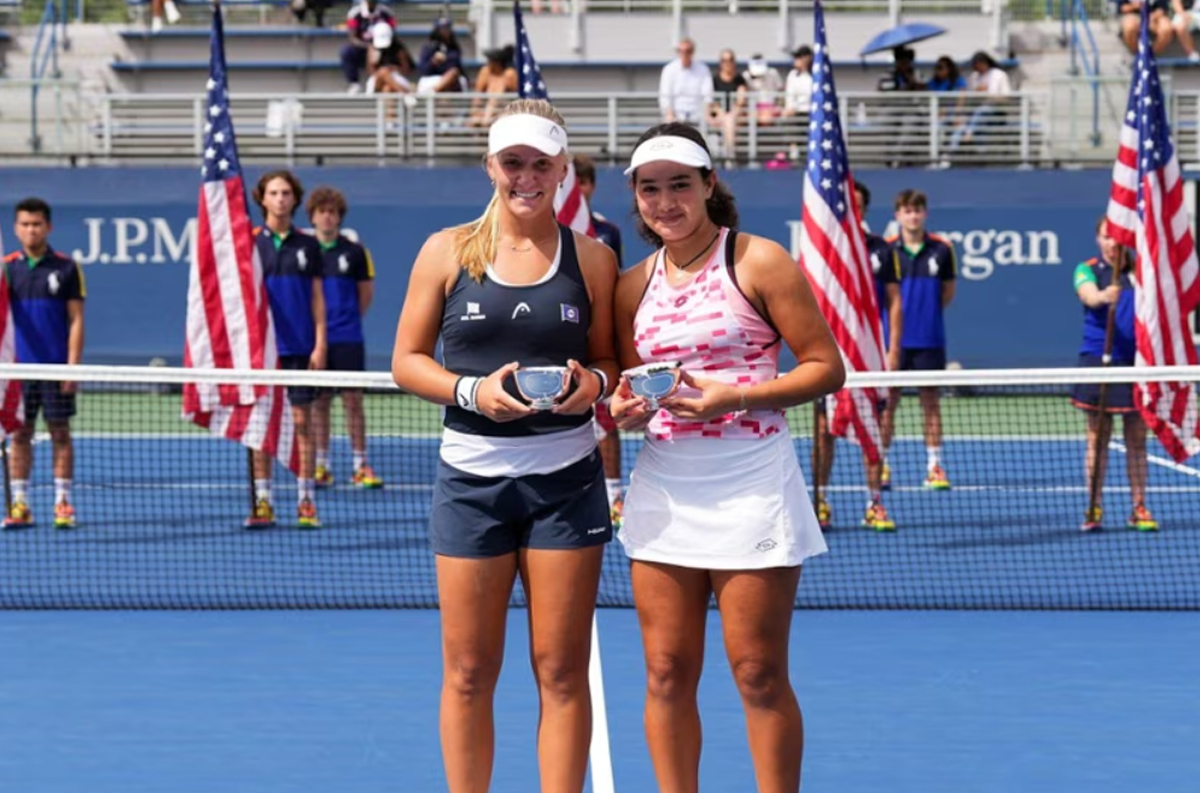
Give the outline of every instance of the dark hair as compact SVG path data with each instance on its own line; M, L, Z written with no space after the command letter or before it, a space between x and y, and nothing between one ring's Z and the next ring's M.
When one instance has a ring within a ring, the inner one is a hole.
M863 199L863 206L860 207L860 211L865 212L869 205L871 200L871 191L861 182L855 179L854 184L854 190L861 194Z
M291 186L295 199L295 203L292 209L292 216L303 202L304 191L302 185L296 176L288 170L273 170L262 175L258 181L252 195L254 202L266 213L263 204L267 184L276 178L285 180Z
M807 45L800 45L792 54L793 58L810 57L814 55L812 48Z
M47 223L51 222L51 208L49 204L41 198L33 197L29 197L20 201L15 207L14 216L22 212L34 214L41 214Z
M736 230L740 221L734 196L723 182L714 177L714 187L712 195L706 200L706 208L709 219L716 225ZM671 136L684 138L695 143L711 154L704 136L692 126L678 122L668 122L651 127L636 142L634 149L654 137ZM662 247L663 240L646 225L639 212L635 194L632 213L639 236L654 247ZM697 168L701 178L707 182L714 172L711 168ZM631 182L636 186L637 176L636 170L631 176Z
M894 207L896 211L906 207L914 209L927 209L927 199L925 194L919 190L911 189L906 189L899 192L895 198Z
M972 65L981 63L986 64L989 69L993 68L997 68L998 64L991 55L984 51L978 51L972 56L971 61Z
M596 168L592 159L584 154L573 154L572 158L577 181L595 184L596 180Z
M461 48L454 30L452 21L448 18L439 18L434 24L429 35L429 40L443 45L449 49L460 50ZM444 37L439 33L443 30L447 31L448 36Z
M935 63L935 72L938 67L945 66L947 70L947 79L952 90L961 78L959 67L954 60L947 56L941 56Z
M1097 222L1095 231L1098 235L1102 233L1107 234L1107 226L1108 220L1107 216L1102 216Z
M321 186L314 189L305 205L306 212L311 220L315 212L323 208L332 208L338 215L340 220L344 220L348 210L347 203L343 193L335 188L325 186Z

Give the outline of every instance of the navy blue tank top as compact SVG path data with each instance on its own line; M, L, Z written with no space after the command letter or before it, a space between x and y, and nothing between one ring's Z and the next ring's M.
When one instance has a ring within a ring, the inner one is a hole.
M508 287L485 277L478 283L463 268L446 300L441 328L443 363L446 369L460 375L485 377L513 360L524 366L565 366L569 358L587 365L589 354L590 301L579 263L572 230L561 226L558 270L544 283ZM460 432L488 436L513 437L555 433L576 428L591 421L591 413L569 416L543 411L515 421L500 423L450 404L445 410L444 427ZM504 383L506 391L523 403L511 376Z

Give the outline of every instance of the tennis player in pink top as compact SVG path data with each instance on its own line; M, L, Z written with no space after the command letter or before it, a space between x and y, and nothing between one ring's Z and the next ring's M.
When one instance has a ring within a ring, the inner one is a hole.
M648 364L680 366L680 389L656 401L641 378L624 375L612 400L612 413L622 430L646 430L646 440L631 476L620 539L632 563L633 590L643 635L648 684L644 724L659 787L663 793L693 793L697 790L702 731L695 697L702 669L708 602L714 593L721 613L725 645L744 708L759 793L799 790L803 735L801 714L789 680L789 633L802 561L827 550L796 457L783 410L840 389L845 377L840 354L799 267L781 246L764 238L738 232L734 198L716 178L704 138L690 126L668 122L645 132L636 148L629 169L641 234L659 251L623 274L617 286L615 317L620 362L625 371ZM781 343L793 350L798 367L780 377L777 360Z

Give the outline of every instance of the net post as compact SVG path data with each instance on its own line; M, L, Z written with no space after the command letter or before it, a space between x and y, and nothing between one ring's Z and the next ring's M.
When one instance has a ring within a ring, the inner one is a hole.
M255 478L254 461L254 450L248 447L246 448L247 460L248 484L250 515L254 515L256 506Z
M1097 401L1097 433L1090 475L1088 515L1088 520L1099 504L1101 490L1099 473L1102 454L1100 440L1111 436L1112 416L1106 411L1108 386L1107 381L1102 381L1099 385ZM1107 369L1111 364L1113 339L1117 307L1121 294L1121 277L1125 270L1127 250L1122 244L1118 249L1114 270L1114 285L1117 291L1117 298L1110 304L1106 320L1105 338L1101 366Z
M821 495L820 475L822 460L822 439L819 430L819 422L821 407L821 400L814 400L813 405L812 428L813 437L812 444L812 471L813 493L813 503L814 509L818 505Z
M11 515L12 504L11 481L9 465L8 446L8 437L6 433L0 440L0 464L3 468L3 490L5 514L6 518Z

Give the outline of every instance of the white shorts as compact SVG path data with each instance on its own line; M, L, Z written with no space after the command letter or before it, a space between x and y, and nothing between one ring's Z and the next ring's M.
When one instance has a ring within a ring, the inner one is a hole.
M782 433L761 440L688 439L677 441L647 440L637 458L625 499L620 539L630 559L702 569L743 570L794 566L827 550L789 435Z

